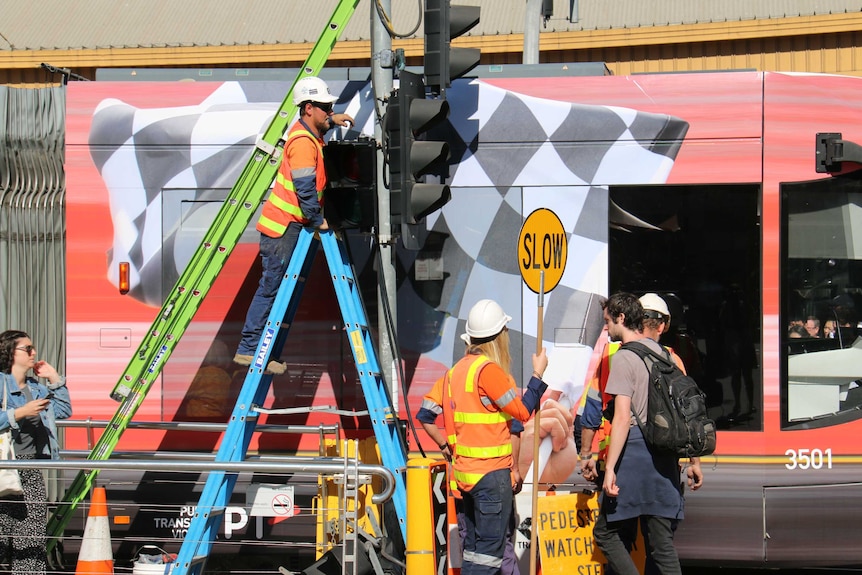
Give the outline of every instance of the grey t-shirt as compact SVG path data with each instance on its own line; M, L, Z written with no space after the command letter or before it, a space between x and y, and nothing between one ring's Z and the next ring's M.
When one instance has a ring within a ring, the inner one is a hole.
M611 356L610 371L605 391L611 395L624 395L632 398L632 405L640 420L645 422L647 415L647 408L649 373L645 363L638 355L631 351L621 348ZM645 338L637 341L644 344L657 353L663 353L662 347L652 339ZM631 416L629 425L637 425L636 420Z

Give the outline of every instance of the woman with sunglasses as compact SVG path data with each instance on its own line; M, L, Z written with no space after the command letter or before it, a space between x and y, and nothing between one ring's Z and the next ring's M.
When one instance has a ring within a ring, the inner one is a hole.
M65 379L47 362L37 360L36 350L28 334L17 330L8 330L0 334L0 376L5 387L5 406L0 412L0 432L11 427L16 460L55 459L59 457L59 445L55 420L71 417L72 409ZM37 467L18 470L24 494L0 499L0 563L10 558L10 570L14 573L45 573L47 568L46 547L47 494L42 471ZM36 377L28 375L31 370Z

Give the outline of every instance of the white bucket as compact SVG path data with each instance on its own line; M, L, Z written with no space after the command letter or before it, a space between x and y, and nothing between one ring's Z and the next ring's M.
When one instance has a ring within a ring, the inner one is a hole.
M135 561L133 568L132 575L162 575L169 574L171 566L171 563L154 564L150 563L144 563Z
M147 545L138 550L136 560L133 565L133 575L164 575L169 574L174 557L169 554L157 546Z

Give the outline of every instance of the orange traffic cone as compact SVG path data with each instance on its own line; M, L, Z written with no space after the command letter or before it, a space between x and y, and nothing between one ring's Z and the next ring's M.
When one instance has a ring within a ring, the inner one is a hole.
M104 487L94 487L91 497L91 505L86 524L76 569L76 575L112 575L114 563L113 559L106 500L106 491Z

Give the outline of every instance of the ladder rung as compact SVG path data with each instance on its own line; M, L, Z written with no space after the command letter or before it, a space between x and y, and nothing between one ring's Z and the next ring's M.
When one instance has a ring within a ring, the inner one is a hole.
M223 516L225 512L226 508L222 506L210 507L208 511L204 512L199 512L201 516L210 519L217 517Z
M258 406L252 406L246 412L239 416L232 417L229 423L233 423L237 422L242 423L246 423L256 422L259 418L260 413L257 410ZM220 461L217 458L216 461Z

